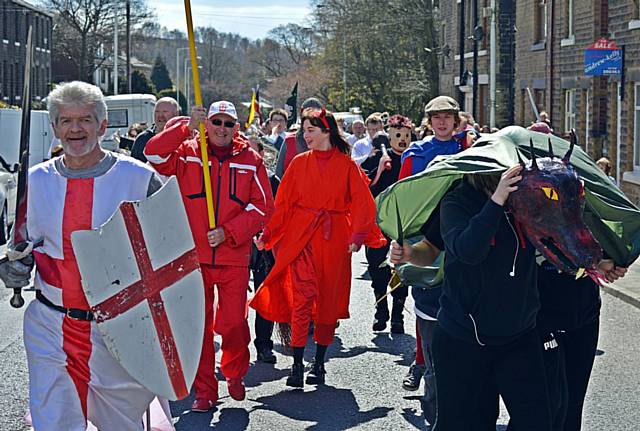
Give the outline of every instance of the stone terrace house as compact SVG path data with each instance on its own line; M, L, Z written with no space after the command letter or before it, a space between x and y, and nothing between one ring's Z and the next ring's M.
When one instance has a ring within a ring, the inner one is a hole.
M495 22L496 32L495 55L496 99L494 124L498 127L503 127L514 123L513 108L515 46L514 41L515 17L515 3L511 0L440 0L438 12L440 19L439 37L440 45L434 52L439 56L440 71L439 84L441 94L453 96L460 102L462 110L473 113L477 123L481 125L490 125L491 115L490 91L491 23L492 12L491 5L495 3ZM472 36L474 32L474 9L477 16L477 23L484 35L477 43L477 90L475 110L473 104L473 62L474 53ZM461 39L460 25L462 15L464 19L464 52L462 64L462 74L460 57ZM462 86L460 77L462 75Z
M20 105L21 101L25 64L25 48L29 24L33 26L33 62L31 90L34 100L40 100L46 96L50 90L51 70L52 15L22 0L0 0L0 100L9 104Z
M476 122L487 125L490 111L488 84L490 77L490 28L491 6L495 3L496 23L496 126L500 127L512 124L527 126L536 120L530 99L534 101L538 111L546 110L550 115L555 133L565 135L575 127L580 145L595 159L605 156L611 160L614 169L612 175L619 179L620 188L636 203L640 205L640 2L636 0L440 0L438 11L441 19L440 40L440 92L455 97L462 91L463 110L472 111L472 86L469 81L469 73L473 68L472 40L467 39L473 31L474 6L477 5L478 25L484 28L486 34L478 48L478 103L476 107ZM624 97L618 113L618 77L593 77L584 75L584 55L586 49L600 39L606 39L625 49ZM460 38L459 25L464 10L465 50L461 87L459 54ZM445 55L444 45L450 48L449 56Z
M608 20L608 31L610 40L615 41L618 47L625 47L624 86L624 96L619 110L617 105L619 80L610 80L606 85L608 106L607 113L607 133L609 137L607 144L607 153L615 168L619 165L619 170L613 175L620 179L620 186L625 193L636 205L640 205L640 2L636 0L608 0ZM619 118L616 112L620 112Z

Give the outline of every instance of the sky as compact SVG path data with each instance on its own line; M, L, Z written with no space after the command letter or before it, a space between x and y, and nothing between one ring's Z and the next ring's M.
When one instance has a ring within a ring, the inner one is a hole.
M308 0L270 0L235 0L230 1L212 0L192 0L191 5L194 27L211 26L221 32L237 33L250 39L264 38L269 30L279 25L293 22L300 25L306 25L305 21L311 10ZM186 23L183 0L148 0L147 3L157 14L159 24L166 27L170 30L177 29L186 32Z

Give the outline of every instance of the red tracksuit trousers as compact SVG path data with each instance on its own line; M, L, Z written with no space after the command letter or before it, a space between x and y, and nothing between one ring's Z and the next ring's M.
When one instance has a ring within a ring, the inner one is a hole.
M203 398L216 401L218 397L218 384L215 374L215 358L214 333L219 334L222 339L221 349L222 353L220 369L226 379L241 378L245 376L249 367L250 356L248 347L250 342L250 332L247 320L247 292L249 277L248 268L243 266L213 266L201 264L205 288L205 301L206 305L204 338L200 361L194 384L196 398ZM214 285L218 290L218 297L217 306L214 311L215 294Z
M307 341L309 324L312 317L314 303L318 297L320 288L312 257L309 246L308 245L292 263L293 293L293 303L291 325L291 347L304 347ZM316 323L314 331L314 341L318 344L327 346L331 344L335 333L335 323L331 324L322 324ZM323 310L316 310L316 314L322 313Z

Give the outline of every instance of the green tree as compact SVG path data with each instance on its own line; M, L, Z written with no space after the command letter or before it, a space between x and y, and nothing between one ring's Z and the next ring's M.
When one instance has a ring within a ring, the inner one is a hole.
M164 62L160 56L157 56L155 60L153 68L151 74L151 80L155 87L158 92L165 89L171 89L173 86L173 84L166 66Z
M156 93L155 89L153 85L143 73L137 70L134 70L131 75L131 89L132 93L139 94L154 94ZM119 94L127 94L127 84L126 77L122 76L119 80Z
M314 28L321 39L315 60L320 63L329 77L328 94L328 103L341 111L353 106L360 106L366 113L374 111L386 111L407 115L418 121L421 117L424 104L438 92L438 75L437 52L440 47L436 36L434 11L438 2L434 0L392 0L385 2L377 0L325 0L315 2L317 6L314 13ZM376 11L370 15L354 14L352 10Z

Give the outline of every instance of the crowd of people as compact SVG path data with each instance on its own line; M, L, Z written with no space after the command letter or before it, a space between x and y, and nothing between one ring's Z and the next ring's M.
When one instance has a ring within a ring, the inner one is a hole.
M276 363L273 347L274 322L293 359L286 385L297 388L326 382L325 358L340 320L349 318L352 255L364 246L372 289L372 330L404 334L405 301L411 291L416 319L416 358L404 377L397 378L406 390L417 390L424 378L423 412L427 428L437 431L495 430L500 395L511 415L510 430L569 431L580 430L582 407L596 350L600 302L597 284L587 278L576 279L559 273L548 261L537 261L534 246L513 229L517 224L504 205L517 188L523 167L519 164L498 175L467 175L443 199L421 230L422 236L413 242L387 238L377 226L375 197L400 180L424 171L435 158L465 151L483 134L496 132L478 124L449 96L438 96L425 105L425 116L418 127L400 113L377 112L347 125L339 120L315 97L302 102L299 124L287 129L288 112L280 108L271 111L266 122L242 133L234 103L216 100L207 107L195 106L189 115L180 116L177 101L165 97L156 103L152 127L130 127L131 157L102 150L99 143L108 123L102 92L88 83L72 82L57 86L47 98L52 125L62 147L59 155L30 170L28 222L30 241L44 240L43 245L17 259L0 264L0 276L8 288L27 287L35 264L37 296L25 313L24 337L29 367L30 413L35 429L85 430L87 420L104 430L142 429L141 416L154 395L135 381L107 351L84 294L70 238L72 231L100 227L125 200L141 200L158 190L166 177L176 176L194 239L205 288L205 324L202 352L193 388L192 412L207 412L218 403L214 334L222 338L220 368L232 399L245 399L244 378L250 367L248 306L256 310L254 343L258 362ZM400 283L391 264L443 265L444 275L440 285L428 289ZM201 124L205 130L216 225L210 229L199 137ZM610 282L624 275L627 270L603 260L597 268ZM311 333L315 344L315 355L305 377L304 350ZM548 117L529 128L542 133L553 133ZM250 270L255 293L249 302ZM267 170L265 149L274 154Z

